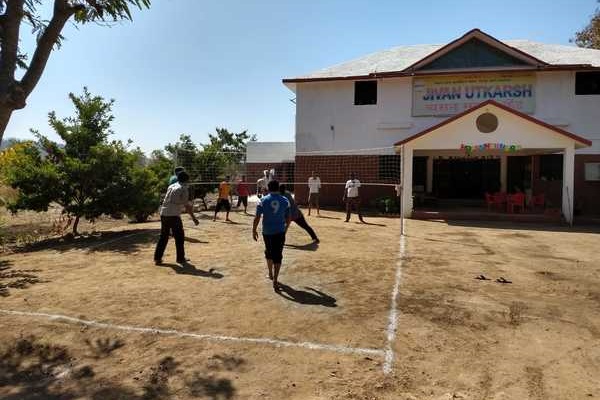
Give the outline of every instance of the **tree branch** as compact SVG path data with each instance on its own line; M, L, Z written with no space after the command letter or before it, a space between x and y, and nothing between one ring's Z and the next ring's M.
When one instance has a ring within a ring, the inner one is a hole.
M37 84L44 70L50 55L61 34L62 30L69 18L83 7L82 5L70 6L68 0L55 0L53 16L48 25L39 39L28 69L21 80L21 87L23 91L24 98L27 98Z
M13 83L14 75L16 69L19 39L19 32L23 14L24 0L9 0L7 3L7 9L2 19L1 40L0 67L0 84L4 90Z

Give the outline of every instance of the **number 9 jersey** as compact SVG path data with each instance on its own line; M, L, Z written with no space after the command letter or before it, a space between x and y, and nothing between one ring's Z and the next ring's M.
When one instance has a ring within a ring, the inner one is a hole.
M263 216L262 227L262 231L263 235L270 235L284 233L285 231L286 220L290 217L290 202L283 196L276 193L270 193L263 197L257 205L256 212L256 216Z

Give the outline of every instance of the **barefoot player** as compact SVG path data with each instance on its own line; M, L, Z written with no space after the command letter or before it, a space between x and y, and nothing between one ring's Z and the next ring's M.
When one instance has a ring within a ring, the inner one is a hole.
M278 280L279 273L281 266L283 249L285 242L285 235L290 223L290 205L287 199L279 194L279 183L275 180L271 180L268 185L269 193L261 199L256 208L256 215L253 224L253 238L256 242L258 238L257 228L262 216L262 232L265 245L265 256L268 269L269 278L273 280L273 288L276 292L279 291Z
M346 182L343 199L346 203L346 218L345 222L349 222L351 214L352 208L355 208L357 214L360 221L364 223L363 217L361 213L360 206L360 202L359 189L361 185L360 181L356 178L355 173L350 173L350 179Z
M226 221L231 222L229 218L229 214L231 209L231 204L230 200L231 194L231 187L229 183L230 177L226 176L224 181L219 184L219 193L214 215L213 221L216 221L217 215L221 209L225 209L226 213Z
M247 214L248 197L250 193L248 183L246 182L246 178L244 174L243 176L242 174L240 182L239 180L237 184L237 189L238 199L236 208L239 208L242 203L244 207L244 213Z
M309 193L308 202L308 215L311 216L311 206L313 205L316 207L317 215L320 215L319 204L319 194L321 186L321 181L318 175L313 171L311 175L308 180Z

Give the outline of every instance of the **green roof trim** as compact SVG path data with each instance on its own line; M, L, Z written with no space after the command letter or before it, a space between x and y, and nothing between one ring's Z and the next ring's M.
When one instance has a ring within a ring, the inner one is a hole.
M472 38L461 45L420 68L418 70L436 70L459 69L475 68L500 67L527 66L528 63L487 44L476 38Z

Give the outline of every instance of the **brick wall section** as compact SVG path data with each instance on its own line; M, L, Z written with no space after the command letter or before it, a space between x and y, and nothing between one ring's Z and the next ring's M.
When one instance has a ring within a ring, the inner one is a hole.
M574 185L575 211L579 214L592 216L596 216L600 215L600 182L596 181L585 181L585 163L590 162L600 163L600 155L576 155L575 158ZM532 165L533 169L533 174L532 189L534 194L544 194L547 201L554 207L560 207L562 202L562 181L547 181L539 179L540 173L540 156L534 156Z
M280 163L274 164L250 163L246 165L246 175L252 191L256 190L255 183L262 175L265 169L275 168L278 180L289 182L299 182L294 188L299 204L305 204L308 196L308 189L306 183L312 171L318 172L322 182L336 184L325 184L321 191L321 205L342 207L343 185L349 178L350 172L355 172L362 183L396 183L392 180L379 179L379 157L371 155L352 155L350 156L296 156L296 163ZM584 215L600 215L600 182L585 182L584 163L589 162L600 162L600 155L575 155L575 203L577 211ZM562 196L562 181L544 181L539 179L539 157L534 155L532 164L533 172L532 190L534 194L544 193L547 199L556 207L560 207ZM376 198L387 196L395 196L395 192L392 187L371 186L367 184L361 188L361 197L365 206L369 206Z
M585 181L585 163L591 162L600 163L600 155L575 155L575 193L574 191L576 212L577 211L584 215L596 216L600 215L600 181Z
M548 181L540 179L540 156L532 156L532 193L535 195L544 194L546 206L551 206L556 208L560 208L562 203L562 180L558 181Z
M305 204L308 196L308 188L306 182L314 170L319 176L323 184L320 194L320 204L327 206L337 206L341 208L345 182L349 179L350 173L355 172L357 178L365 185L361 187L360 194L363 205L367 208L377 198L387 196L395 196L394 187L374 186L368 185L368 183L398 183L388 179L379 179L379 156L375 155L328 155L326 156L296 156L295 175L295 182L300 183L295 186L295 194L299 204Z

